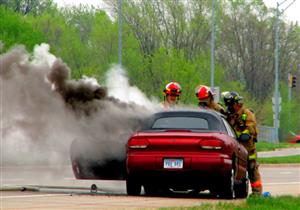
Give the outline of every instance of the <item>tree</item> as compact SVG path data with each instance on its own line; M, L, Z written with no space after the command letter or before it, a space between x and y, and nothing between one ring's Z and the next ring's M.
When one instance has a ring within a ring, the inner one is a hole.
M149 1L145 0L138 1L132 0L123 1L123 9L122 13L125 21L131 28L140 43L141 51L145 56L145 57L152 56L154 52L158 50L162 47L166 49L166 53L174 49L178 51L183 50L187 59L193 59L200 53L206 52L206 51L209 46L210 32L208 19L206 15L209 8L209 2L202 0L192 0L188 1L176 0L153 0ZM115 17L117 15L118 7L118 0L106 1L115 13Z
M32 50L35 44L40 44L40 43L45 41L44 35L38 30L34 27L32 25L28 19L14 12L9 9L2 6L0 6L0 39L2 43L3 41L4 47L4 51L10 48L15 45L19 44L23 44L24 45L30 50Z
M43 13L46 10L53 6L54 6L53 0L0 0L0 5L2 5L12 9L16 12L17 12L24 15L30 14L35 15L39 15Z
M226 68L227 77L230 81L239 80L244 84L247 90L260 100L265 98L272 93L272 89L274 82L274 50L275 46L274 31L274 19L269 11L261 1L254 0L250 1L231 1L227 6L227 11L223 14L220 26L220 43L217 52L219 62ZM282 79L285 79L285 73L288 67L287 64L297 62L297 56L299 59L299 46L298 44L300 36L296 32L297 26L292 24L288 26L281 20L280 41L281 51L280 64L281 70L280 74Z

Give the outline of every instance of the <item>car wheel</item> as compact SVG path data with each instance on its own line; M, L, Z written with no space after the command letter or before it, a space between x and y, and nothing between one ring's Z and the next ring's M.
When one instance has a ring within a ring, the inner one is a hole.
M194 196L198 196L200 192L200 189L196 188L193 189L189 192L188 193L189 195Z
M224 188L220 189L219 197L229 199L234 199L235 197L235 170L233 169L232 168L230 172L225 178L222 187Z
M144 187L145 194L149 196L153 196L158 195L159 191L159 189L157 187L150 184L145 184Z
M72 160L72 167L74 174L77 179L82 179L87 178L87 171L84 166L83 161L80 159L74 159L76 160Z
M241 183L237 184L236 183L235 190L236 198L246 198L248 195L249 187L249 183L248 172L246 172L246 174L244 178L243 178Z
M155 196L159 195L164 196L168 196L171 192L167 186L161 186L160 184L154 183L145 183L144 186L144 190L146 195L151 196Z
M88 171L89 167L89 162L86 160L84 158L80 149L80 147L78 141L77 142L76 140L72 142L70 152L72 168L75 176L77 179L81 179L88 178L92 173Z
M134 178L135 177L128 176L126 180L126 186L127 194L132 196L136 196L140 195L141 191L141 185L138 179Z

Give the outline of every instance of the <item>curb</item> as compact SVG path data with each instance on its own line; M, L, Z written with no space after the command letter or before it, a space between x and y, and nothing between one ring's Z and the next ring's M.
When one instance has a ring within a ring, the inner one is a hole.
M92 188L88 187L72 186L56 186L52 185L54 186L46 185L26 185L29 187L41 189L65 189L80 190L89 190Z
M0 188L0 192L3 191L15 191L26 192L24 191L31 192L43 192L58 193L76 195L88 194L89 195L108 195L106 196L115 195L120 196L124 195L124 193L116 192L107 192L102 190L104 189L99 188L96 191L92 192L90 187L70 186L56 186L38 185L29 185L25 186L8 186L2 187Z
M6 187L2 187L1 186L0 191L23 191L21 192L26 191L36 192L40 191L38 187L24 186L8 186Z
M67 190L65 189L74 190L90 190L90 188L88 187L77 187L69 186L71 187L65 186L54 186L30 185L26 185L24 186L5 186L0 188L0 191L28 191L35 192L42 191L46 189L55 190Z

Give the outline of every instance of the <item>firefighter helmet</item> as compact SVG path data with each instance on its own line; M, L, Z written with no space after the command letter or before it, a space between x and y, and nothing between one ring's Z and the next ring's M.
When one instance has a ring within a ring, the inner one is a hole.
M214 94L213 93L210 88L204 85L200 85L200 86L196 88L196 97L200 100L205 100L209 98L209 97L213 97Z
M226 106L229 106L235 103L238 103L244 98L240 96L237 92L232 91L230 92L226 92L223 94L222 92L224 102Z
M180 87L179 83L175 82L171 82L167 84L163 92L166 94L164 95L172 95L179 96L181 93L181 85Z

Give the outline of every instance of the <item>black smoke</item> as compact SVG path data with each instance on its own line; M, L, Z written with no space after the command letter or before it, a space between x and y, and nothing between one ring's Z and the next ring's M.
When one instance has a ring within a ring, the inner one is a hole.
M123 102L110 94L109 88L101 85L91 78L85 78L75 81L70 78L71 70L63 61L48 53L49 47L45 44L36 48L33 54L28 53L23 46L16 47L0 55L1 109L1 153L4 164L65 164L70 162L70 146L73 141L79 142L83 149L85 145L93 145L94 151L88 154L88 158L96 158L100 161L107 159L124 159L125 145L129 136L138 128L145 117L152 113L155 108L132 102Z

